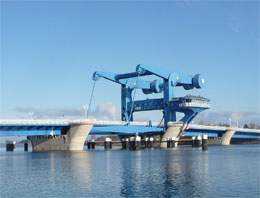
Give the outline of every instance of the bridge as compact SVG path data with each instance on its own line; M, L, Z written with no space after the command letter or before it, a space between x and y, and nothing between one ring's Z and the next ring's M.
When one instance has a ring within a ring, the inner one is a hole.
M26 136L32 143L33 151L58 150L83 150L85 141L88 135L117 135L121 138L128 137L133 137L138 134L143 138L155 135L159 135L163 136L165 132L163 126L158 126L158 123L151 124L147 122L132 122L128 123L123 121L106 121L88 120L84 119L80 120L36 120L12 120L0 120L0 137L13 136ZM234 139L260 140L260 130L254 129L250 129L214 126L210 126L190 124L181 135L183 137L192 137L198 135L207 134L209 138L220 138L222 145L229 145L232 138ZM182 123L170 123L171 127L179 130L179 127L183 126Z
M95 89L95 85L98 80L102 78L121 85L121 121L114 121L80 120L0 120L0 136L10 136L14 135L23 136L27 136L31 142L34 151L59 150L82 150L86 137L90 134L117 134L120 138L134 136L142 136L161 135L161 147L167 147L166 142L169 138L173 138L177 141L183 136L193 136L197 134L206 134L210 137L216 137L221 138L221 143L226 145L230 143L231 138L259 139L259 130L244 129L227 127L210 126L190 125L191 121L202 111L209 109L209 99L201 96L188 95L179 97L175 96L175 89L179 87L185 90L200 89L205 85L205 80L200 74L190 75L168 71L160 67L155 67L147 65L137 65L134 71L129 73L117 74L109 72L98 71L94 73L92 78L94 82L88 110L90 109L93 94ZM161 110L163 114L162 119L163 123L139 122L134 121L134 112ZM141 90L146 99L142 100L135 100L136 96L136 90ZM177 112L184 116L177 120ZM152 96L152 98L147 98L147 96Z

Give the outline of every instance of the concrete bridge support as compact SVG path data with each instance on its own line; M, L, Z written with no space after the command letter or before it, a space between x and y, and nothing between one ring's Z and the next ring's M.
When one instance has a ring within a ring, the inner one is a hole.
M78 123L80 124L75 124L71 125L69 130L66 135L56 136L28 136L28 139L31 140L32 148L33 151L82 151L84 146L85 141L87 137L93 126L93 123Z
M174 138L176 142L177 141L178 141L181 134L183 130L183 123L181 122L168 122L168 127L162 138L161 143L160 147L161 146L163 148L167 148L167 140L170 139Z
M230 145L231 139L234 134L235 134L236 130L232 128L228 128L221 138L221 144L224 145Z

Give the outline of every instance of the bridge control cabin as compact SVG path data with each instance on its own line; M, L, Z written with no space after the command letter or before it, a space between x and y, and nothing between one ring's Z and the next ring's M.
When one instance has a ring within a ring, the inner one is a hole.
M207 109L210 108L209 102L210 100L204 97L200 96L187 95L183 97L175 98L179 103L179 107L182 108L190 108L190 107L194 108L198 107L196 108L203 108Z

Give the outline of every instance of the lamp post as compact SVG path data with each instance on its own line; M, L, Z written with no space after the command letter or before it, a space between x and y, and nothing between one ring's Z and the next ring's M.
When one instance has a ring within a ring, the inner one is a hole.
M232 123L232 119L230 117L229 119L229 127L231 127Z
M83 117L86 118L87 117L86 113L87 115L87 110L88 106L87 105L83 105L82 107L83 109L83 114L84 112Z
M34 112L30 112L28 113L30 118L30 119L34 119Z

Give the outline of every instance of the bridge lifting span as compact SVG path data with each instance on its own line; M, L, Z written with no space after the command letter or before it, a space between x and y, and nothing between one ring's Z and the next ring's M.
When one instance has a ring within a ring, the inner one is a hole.
M134 118L133 114L136 112L158 110L163 110L164 129L166 130L170 122L180 121L186 127L198 113L209 108L209 100L203 97L187 95L183 97L175 97L175 87L181 87L186 90L199 89L203 87L205 83L205 79L200 74L190 75L186 75L181 73L171 72L161 68L139 64L136 67L135 71L130 73L117 74L108 72L102 72L98 71L93 74L93 80L96 81L101 78L103 78L121 85L121 121L132 122ZM146 95L163 93L163 98L156 98L141 100L135 100L135 90L140 89ZM176 113L179 112L185 115L179 120L177 120ZM149 80L141 78L147 76L155 79Z

